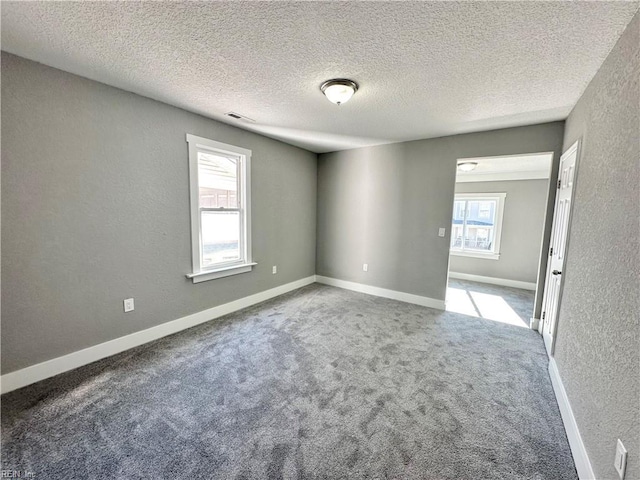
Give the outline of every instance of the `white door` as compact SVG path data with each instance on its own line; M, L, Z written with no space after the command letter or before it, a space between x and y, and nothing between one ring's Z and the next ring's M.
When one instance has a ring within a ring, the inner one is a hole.
M550 357L553 353L562 287L562 280L572 205L572 197L575 180L578 149L578 141L561 156L559 167L557 193L555 204L549 253L542 309L542 331L546 349Z

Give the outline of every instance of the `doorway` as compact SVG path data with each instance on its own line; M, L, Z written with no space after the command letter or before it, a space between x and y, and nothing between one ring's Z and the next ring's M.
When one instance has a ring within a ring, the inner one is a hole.
M456 180L455 198L452 213L447 309L453 311L521 327L538 328L534 320L538 277L541 261L553 158L553 151L543 153L459 159Z

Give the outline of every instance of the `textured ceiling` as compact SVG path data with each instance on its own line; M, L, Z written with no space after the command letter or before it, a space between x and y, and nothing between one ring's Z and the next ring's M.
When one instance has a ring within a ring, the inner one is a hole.
M146 96L318 152L564 119L638 8L638 2L205 2L3 2L2 7L2 48L6 51ZM360 89L349 103L339 107L328 102L319 91L319 84L332 77L348 77L360 83ZM254 119L255 123L233 120L223 115L230 110Z

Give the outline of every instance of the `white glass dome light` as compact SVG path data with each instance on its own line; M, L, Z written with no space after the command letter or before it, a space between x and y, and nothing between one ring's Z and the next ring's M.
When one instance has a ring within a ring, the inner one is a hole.
M462 162L458 164L458 169L463 172L469 172L473 170L477 167L478 163L476 162Z
M345 103L351 98L358 89L358 85L354 81L346 79L332 79L323 83L320 88L329 101L338 105Z

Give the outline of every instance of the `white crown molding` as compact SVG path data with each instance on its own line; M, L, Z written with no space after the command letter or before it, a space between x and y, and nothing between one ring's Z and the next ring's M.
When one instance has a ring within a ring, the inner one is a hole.
M526 180L549 179L549 171L538 170L540 171L526 171L512 172L490 173L466 173L458 172L456 178L456 183L486 182L501 181L515 181Z

